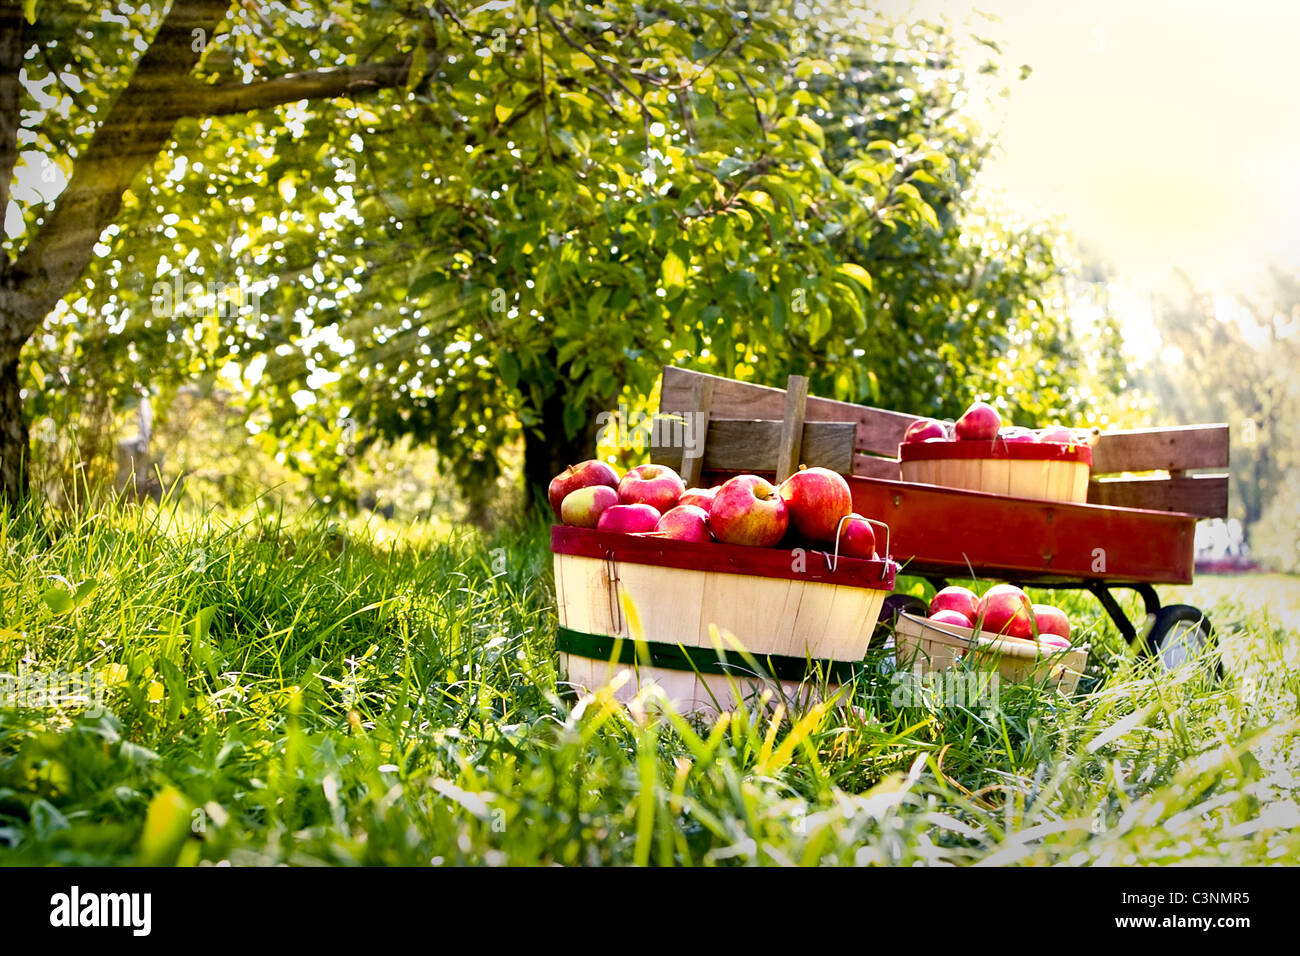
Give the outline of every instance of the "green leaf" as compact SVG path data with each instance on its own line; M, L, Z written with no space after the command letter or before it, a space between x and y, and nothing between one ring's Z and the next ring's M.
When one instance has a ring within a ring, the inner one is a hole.
M602 319L601 312L611 293L611 289L605 285L596 289L588 300L586 310L588 319L592 322L598 322Z
M662 287L670 293L681 289L685 286L687 271L685 263L675 250L671 250L665 255L662 266Z
M37 11L39 0L24 0L23 8L25 18L29 24L35 24L37 15Z
M55 615L66 614L74 609L75 603L72 593L65 588L56 586L48 589L42 595L42 600Z
M809 342L814 345L830 332L832 325L832 319L829 309L819 304L811 312L809 319Z
M498 366L503 383L512 390L517 387L520 375L520 368L517 358L509 348L504 348L499 351L498 358Z
M412 55L411 65L409 69L405 87L407 92L414 90L419 84L425 73L427 60L423 39L421 39Z
M211 623L218 610L216 606L209 606L201 609L196 615L192 623L192 637L195 642L206 640L210 629Z
M730 156L725 158L719 163L716 173L717 177L721 180L725 180L735 172L748 166L748 162L740 157Z
M871 275L860 265L850 262L840 263L836 272L852 279L870 293L874 287Z

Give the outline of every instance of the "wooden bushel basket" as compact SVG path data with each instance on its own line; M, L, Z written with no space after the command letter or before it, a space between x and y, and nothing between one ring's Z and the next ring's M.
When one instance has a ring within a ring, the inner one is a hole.
M1092 450L1088 444L1024 443L995 440L980 441L941 441L905 443L898 446L903 481L942 486L1014 497L1085 503L1088 497Z
M603 687L624 671L629 673L614 695L625 702L650 685L657 684L680 713L712 713L730 709L768 689L792 703L832 691L858 673L885 597L893 587L897 566L891 559L866 561L821 552L682 542L652 534L626 534L555 525L552 540L559 623L557 638L563 683L579 694Z
M1084 645L1053 651L1036 644L1012 638L976 634L973 629L947 624L937 625L926 618L904 612L899 615L894 634L896 664L899 668L925 674L953 669L965 657L971 657L981 664L995 665L1002 678L1012 681L1054 685L1066 693L1073 693L1086 667L1089 647Z

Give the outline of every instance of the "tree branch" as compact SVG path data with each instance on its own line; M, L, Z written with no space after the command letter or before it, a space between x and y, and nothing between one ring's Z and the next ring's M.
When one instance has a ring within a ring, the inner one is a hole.
M414 54L403 54L383 61L330 69L321 69L292 74L252 83L207 84L189 80L178 83L173 94L176 118L232 115L304 100L344 97L400 86L406 80Z

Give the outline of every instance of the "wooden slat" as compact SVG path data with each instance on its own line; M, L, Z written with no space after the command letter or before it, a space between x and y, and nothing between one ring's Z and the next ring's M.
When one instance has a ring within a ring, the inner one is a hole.
M718 470L755 473L776 472L783 422L771 420L739 420L712 418L709 423L702 462L703 471ZM828 468L844 473L850 473L853 461L854 424L841 422L805 422L802 443L797 463ZM679 447L651 446L651 460L680 469L683 450Z
M1228 509L1228 475L1195 475L1180 477L1151 477L1099 480L1090 481L1088 491L1088 503L1093 504L1182 513L1205 517L1225 517Z
M887 458L858 453L853 457L853 470L852 474L865 477L880 478L896 481L900 479L900 462L895 458Z
M1123 472L1168 471L1227 467L1229 460L1229 428L1225 423L1179 427L1107 432L1102 434L1093 451L1093 474L1109 474Z
M679 413L691 410L691 381L700 377L713 379L715 383L713 414L726 419L777 419L783 414L785 397L784 389L756 385L669 366L664 368L661 389L660 412ZM828 422L851 422L856 425L855 450L893 456L906 430L917 416L811 396L807 400L806 413L807 419Z
M715 381L701 377L691 384L693 420L696 440L690 456L683 450L680 472L687 488L699 487L703 466L703 455L707 444L709 423L712 411L712 404Z
M776 480L779 485L799 467L802 448L803 430L805 420L805 410L808 397L809 380L806 376L792 375L788 378L783 410L781 434L776 463Z

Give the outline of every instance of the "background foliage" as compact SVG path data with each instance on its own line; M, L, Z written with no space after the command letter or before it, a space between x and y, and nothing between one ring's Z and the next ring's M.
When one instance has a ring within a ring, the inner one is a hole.
M299 16L276 4L236 12L199 67L203 74L259 76L416 46L409 88L362 103L306 102L237 118L184 122L129 204L78 298L29 354L32 411L62 422L61 389L122 409L148 386L164 414L179 386L240 391L265 451L311 478L317 496L337 496L353 478L347 450L406 437L436 447L445 470L478 500L501 473L501 450L523 439L525 477L535 485L590 449L598 412L650 395L661 364L672 361L751 380L780 383L791 370L810 375L816 393L950 417L975 396L990 396L1021 421L1083 418L1088 402L1072 385L1109 339L1081 341L1065 317L1060 281L1071 254L1049 227L1005 220L981 205L975 179L991 142L969 117L971 101L1006 92L992 41L973 59L946 24L899 23L855 5L829 5L795 18L763 5L747 10L711 5L486 6L459 12L451 6L343 4ZM105 38L118 44L82 78L83 95L59 101L70 115L103 97L149 20L141 16ZM188 310L158 316L162 285L230 283L244 294L234 309L188 295ZM39 139L50 154L76 140L52 118ZM84 60L73 40L55 38L50 57Z

